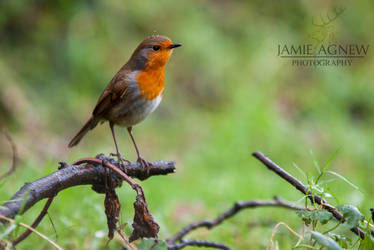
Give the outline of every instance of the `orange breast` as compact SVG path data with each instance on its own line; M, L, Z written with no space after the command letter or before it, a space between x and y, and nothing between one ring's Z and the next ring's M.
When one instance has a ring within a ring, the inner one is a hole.
M158 97L163 92L164 88L164 70L162 69L160 70L149 70L141 72L136 76L137 83L139 88L141 97L145 99L146 100L152 100Z
M165 67L173 51L167 47L171 45L171 41L167 41L157 44L161 46L161 48L159 51L151 52L147 57L147 61L146 66L144 71L139 73L136 77L137 83L139 87L141 96L146 100L152 100L163 94L164 86L164 73Z

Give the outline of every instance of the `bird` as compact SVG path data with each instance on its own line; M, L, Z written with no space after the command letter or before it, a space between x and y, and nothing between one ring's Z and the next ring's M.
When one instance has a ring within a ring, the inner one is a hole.
M151 163L142 158L132 132L132 127L142 121L159 106L164 94L165 78L165 67L175 48L182 46L180 43L173 43L171 39L162 35L152 35L139 44L129 59L114 76L104 90L99 98L91 116L81 129L73 138L68 145L69 148L76 146L87 133L96 127L98 123L104 123L108 120L114 142L116 153L111 155L119 157L117 162L128 161L120 154L114 130L114 126L126 127L136 151L138 157L137 161L146 167L150 167Z

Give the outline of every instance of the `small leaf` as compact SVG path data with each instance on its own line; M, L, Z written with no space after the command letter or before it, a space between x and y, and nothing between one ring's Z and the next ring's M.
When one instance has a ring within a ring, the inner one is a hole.
M343 176L333 171L328 171L328 173L329 173L336 176L337 177L344 181L352 187L357 190L359 190L359 188Z
M321 174L321 168L317 160L317 159L314 154L313 151L310 151L310 155L312 156L314 166L316 167L318 174Z
M299 210L295 212L308 224L313 220L317 220L321 222L323 224L327 223L332 217L333 215L329 212L325 210L317 210L311 211L303 210Z
M342 250L342 249L337 242L336 242L332 239L320 233L315 231L311 231L312 237L313 238L317 241L319 245L327 247L330 250Z
M298 166L296 163L293 163L293 166L303 175L306 180L307 178L307 176L305 172L299 167Z
M316 180L316 184L318 184L319 181L324 174L327 170L329 166L332 161L336 156L337 154L340 150L340 148L338 148L331 156L325 164L321 172L317 178Z
M310 224L311 222L310 215L311 217L311 212L306 210L297 210L296 213L299 217L301 217L303 221L307 224Z
M313 220L318 220L323 224L327 223L332 217L333 216L329 211L323 210L315 210L317 211L313 211L310 218Z
M342 213L344 218L346 218L346 221L343 223L351 229L359 226L359 222L364 220L364 218L365 218L363 214L361 214L357 207L356 207L352 205L342 205L337 207L340 212Z
M168 244L165 242L167 241L158 241L156 245L155 243L155 239L153 238L143 238L138 246L138 250L150 250L148 249L157 250L167 250L168 248Z

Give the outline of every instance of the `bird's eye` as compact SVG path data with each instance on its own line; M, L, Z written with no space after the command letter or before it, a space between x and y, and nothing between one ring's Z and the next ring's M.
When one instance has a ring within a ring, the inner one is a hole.
M154 47L153 45L153 50L156 51L158 51L160 48L160 46L155 45Z

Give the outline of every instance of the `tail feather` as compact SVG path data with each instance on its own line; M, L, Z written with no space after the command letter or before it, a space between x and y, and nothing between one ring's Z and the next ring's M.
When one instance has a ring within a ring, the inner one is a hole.
M78 144L83 137L85 136L88 131L96 127L98 120L93 117L91 117L85 124L82 128L70 142L68 146L70 148Z

